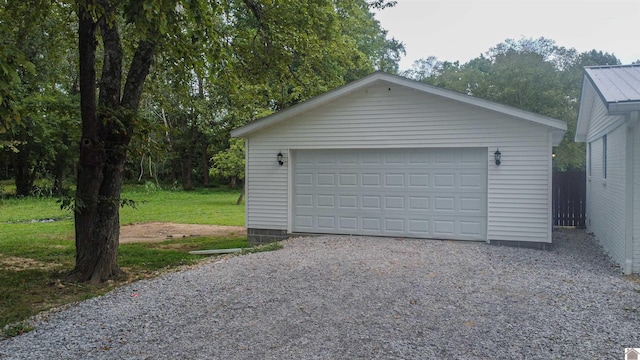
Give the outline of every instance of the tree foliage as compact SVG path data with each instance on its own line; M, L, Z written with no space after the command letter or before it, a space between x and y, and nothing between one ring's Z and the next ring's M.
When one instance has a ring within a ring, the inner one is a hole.
M70 21L69 6L62 3L37 0L29 4L21 2L7 2L0 10L0 22L4 28L0 38L2 49L0 90L2 99L0 129L0 161L6 162L13 171L17 195L30 195L36 174L49 174L55 181L57 190L61 189L61 181L71 164L68 160L74 152L71 148L76 136L78 99L74 95L77 77L75 73L73 21ZM28 18L40 25L34 26L23 19Z
M597 65L619 64L619 60L613 55L594 50L582 53L556 45L554 41L544 38L535 39L523 38L519 40L508 39L492 48L482 55L464 64L438 61L435 57L418 60L405 75L421 81L460 92L562 120L568 122L568 129L562 142L555 150L554 168L562 170L585 169L584 144L573 142L584 66Z
M152 134L153 129L163 129L171 154L166 160L181 168L183 187L190 189L195 157L203 159L201 169L206 176L209 172L207 150L212 143L222 146L228 136L229 129L252 119L259 114L284 108L345 82L350 74L374 69L373 59L386 57L387 66L393 67L393 54L403 49L398 42L372 41L367 46L348 32L352 18L341 13L359 14L373 26L372 37L387 35L373 19L364 0L337 1L323 0L302 0L279 2L250 0L236 1L193 0L189 1L150 0L146 1L77 0L80 89L82 128L75 209L76 235L76 265L71 275L75 280L99 282L122 273L117 264L120 192L132 140L137 140L146 145L147 152L139 151L138 156L151 156L151 151L162 136ZM376 2L370 6L384 7L387 2ZM393 44L393 49L378 49ZM145 95L144 88L153 90Z
M241 139L235 139L233 138L229 140L230 144L228 148L215 154L211 159L213 164L211 170L212 174L232 179L232 186L235 186L236 181L245 179L245 156L244 141Z

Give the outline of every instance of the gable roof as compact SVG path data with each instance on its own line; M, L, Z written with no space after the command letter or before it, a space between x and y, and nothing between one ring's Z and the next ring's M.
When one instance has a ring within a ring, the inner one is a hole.
M441 88L403 77L378 71L358 80L332 90L286 109L252 122L231 132L231 137L246 137L256 132L336 100L373 84L382 83L401 86L423 92L423 93L438 96L514 117L549 127L557 131L554 135L554 144L560 142L567 128L567 124L563 121L478 98Z
M585 68L585 74L596 90L611 114L635 110L640 110L640 64L636 65L605 66L589 67Z
M593 102L598 99L603 102L607 109L607 115L620 115L632 111L636 111L640 110L640 65L617 65L615 66L601 66L585 67L584 76L575 139L577 141L586 141L586 136L588 129L591 116L591 110Z

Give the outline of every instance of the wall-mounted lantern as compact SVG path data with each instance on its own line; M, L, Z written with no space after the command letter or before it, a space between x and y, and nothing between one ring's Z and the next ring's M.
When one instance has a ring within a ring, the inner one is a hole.
M501 163L501 153L498 148L494 154L495 159L495 163L498 167Z
M283 159L283 155L280 151L277 155L277 160L279 165L282 166L284 164Z

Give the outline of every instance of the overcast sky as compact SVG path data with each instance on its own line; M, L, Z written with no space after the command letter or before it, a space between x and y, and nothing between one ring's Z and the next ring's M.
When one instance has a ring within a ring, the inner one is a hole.
M402 70L410 68L415 60L435 56L440 60L467 62L507 39L534 38L544 37L555 41L557 45L576 49L580 52L594 49L615 54L626 65L640 58L640 0L397 0L397 6L376 13L376 17L389 32L388 37L393 37L405 43L406 53L399 66Z

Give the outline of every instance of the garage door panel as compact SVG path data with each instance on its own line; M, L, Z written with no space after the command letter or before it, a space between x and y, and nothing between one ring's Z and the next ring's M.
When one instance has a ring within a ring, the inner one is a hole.
M358 234L481 240L486 237L486 176L487 160L486 149L421 149L399 150L325 150L293 152L293 232L308 232Z
M419 210L428 210L429 208L429 197L414 196L410 196L409 199L409 209L414 211Z
M355 217L340 217L339 220L339 226L340 230L344 230L353 231L358 230L358 219Z
M425 188L429 186L429 178L428 174L410 174L409 177L409 187L418 187Z
M302 186L309 185L313 185L313 174L309 173L299 173L295 175L295 185L299 187Z
M435 153L434 159L434 163L442 165L442 164L453 165L455 164L455 157L456 153L452 150L443 150Z
M295 201L296 206L301 207L313 207L313 195L309 194L307 195L296 195L296 203Z
M335 165L335 153L331 152L313 152L315 153L315 164L324 165ZM314 157L313 155L310 155L309 158L313 159ZM311 165L314 165L314 162L312 162ZM296 164L297 162L297 156L296 158ZM309 163L304 163L307 164Z
M313 216L309 215L297 215L295 218L296 223L296 227L300 228L301 229L305 229L302 231L314 229L313 228Z
M472 236L476 235L482 231L482 223L479 221L460 221L460 233L464 235Z
M403 187L405 186L404 181L404 174L398 173L389 173L385 174L385 181L384 185L388 187Z
M435 197L434 200L434 210L438 212L451 212L455 211L455 197Z
M379 218L363 217L362 220L362 229L365 231L373 231L377 232L381 230L381 219Z
M467 214L470 213L475 213L481 215L484 210L483 207L483 202L481 198L477 197L460 197L460 212Z
M321 173L317 174L317 185L320 186L334 186L335 184L335 174L333 173Z
M378 165L382 163L381 158L382 154L378 153L368 152L362 154L362 164L365 165Z
M436 236L453 237L455 234L455 221L446 219L439 219L434 221L434 229L433 234Z
M481 190L485 187L480 174L472 173L474 174L466 173L462 173L458 176L460 180L460 188L469 189Z
M429 221L424 219L410 219L409 222L409 232L413 234L422 234L426 236L430 234L429 230L430 226L429 225Z
M339 159L339 164L342 165L352 165L357 163L358 161L358 157L356 153L352 152L350 152L346 153L340 154Z
M362 207L366 209L381 209L381 196L373 195L364 195L361 197L362 201Z
M384 163L393 165L394 164L404 164L404 153L398 152L388 152L384 154Z
M339 207L342 209L356 209L358 206L358 197L355 195L340 195L339 200Z
M336 220L334 216L317 216L317 221L318 223L317 227L320 229L327 229L331 230L335 228L336 224Z
M387 232L404 233L405 231L405 223L404 219L400 218L386 218L384 219L385 229L383 229Z
M379 187L381 184L381 174L377 173L366 173L362 174L362 186L370 186Z
M404 208L404 197L396 196L385 196L385 209L390 210L398 210L402 211Z
M409 163L414 164L428 164L430 160L430 158L429 154L423 151L409 151Z
M486 167L487 157L486 153L483 148L482 151L470 152L463 152L459 153L460 155L460 164L467 165L476 165L481 168Z
M447 173L449 174L445 174L439 173L441 174L435 174L434 177L434 188L437 189L454 189L455 187L455 175L453 174Z
M317 206L320 207L331 208L332 210L335 206L335 195L325 194L318 194L317 197Z

